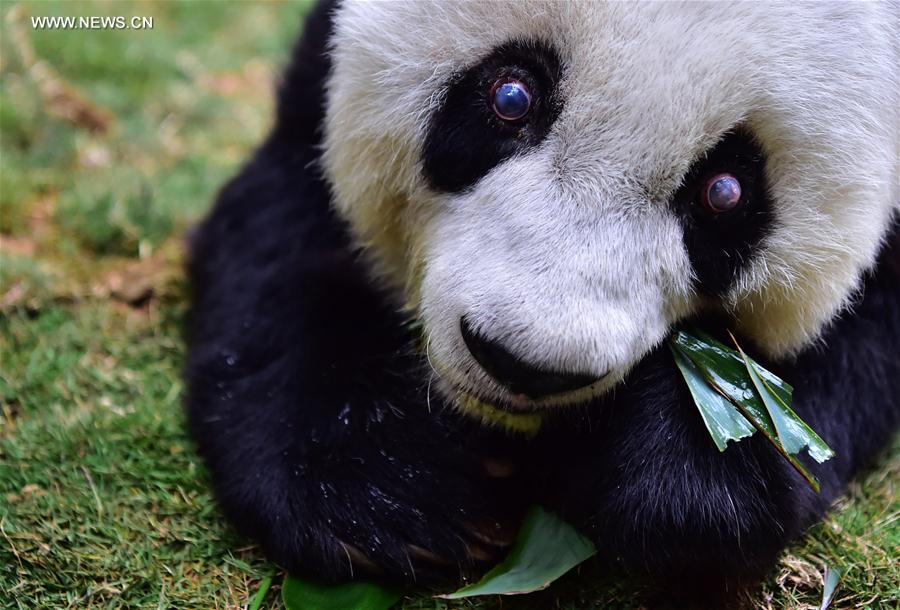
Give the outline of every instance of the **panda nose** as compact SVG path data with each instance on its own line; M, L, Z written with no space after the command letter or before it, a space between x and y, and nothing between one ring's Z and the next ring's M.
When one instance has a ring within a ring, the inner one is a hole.
M460 323L461 331L465 344L476 361L498 382L514 394L523 394L529 398L534 399L582 388L594 383L602 377L588 374L577 374L542 370L519 359L496 341L489 339L473 330L466 318L462 317Z

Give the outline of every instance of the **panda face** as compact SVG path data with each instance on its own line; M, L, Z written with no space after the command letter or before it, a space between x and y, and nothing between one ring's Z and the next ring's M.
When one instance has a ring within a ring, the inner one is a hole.
M643 3L551 2L421 2L343 3L336 16L323 160L338 206L386 282L393 282L424 321L430 359L445 389L462 390L493 403L524 409L582 401L613 386L682 319L703 309L720 309L734 317L736 327L771 355L785 355L809 344L849 298L862 272L871 264L897 197L897 87L890 81L892 54L889 33L864 28L857 13L879 7Z

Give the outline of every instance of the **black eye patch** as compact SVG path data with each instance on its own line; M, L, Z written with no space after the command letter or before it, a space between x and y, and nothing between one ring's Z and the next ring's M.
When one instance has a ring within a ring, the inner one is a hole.
M680 218L684 234L684 240L700 292L713 296L725 293L737 277L743 267L747 265L769 231L773 220L773 207L765 174L765 157L762 150L749 134L739 130L727 134L692 165L671 201L672 207ZM725 206L710 205L710 197L722 197L715 189L732 188L729 192L736 198Z
M451 78L442 107L431 117L423 149L423 173L430 187L443 192L460 192L470 187L497 165L512 156L537 145L545 138L560 111L561 105L557 91L562 69L558 54L552 46L540 41L512 41L496 48L477 64ZM530 93L530 107L526 116L514 122L503 121L494 109L494 85L501 79L508 79L523 83Z

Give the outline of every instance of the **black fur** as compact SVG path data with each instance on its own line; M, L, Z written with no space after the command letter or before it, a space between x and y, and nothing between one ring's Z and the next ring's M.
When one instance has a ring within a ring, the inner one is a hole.
M671 359L661 350L646 358L612 396L551 422L529 446L461 419L428 392L429 372L391 298L373 284L349 243L346 227L330 212L328 187L315 168L323 101L321 84L329 66L322 52L329 27L328 6L320 6L310 19L280 94L278 117L274 132L240 174L221 193L212 214L194 235L190 268L194 291L187 376L189 421L223 507L237 527L288 569L337 581L369 571L395 579L427 581L455 577L496 556L525 508L537 502L554 506L596 540L601 556L674 587L689 582L694 594L732 590L764 572L787 542L821 515L853 474L885 445L900 420L900 363L895 350L900 341L900 245L886 248L853 309L830 326L823 347L808 350L794 362L766 363L795 385L796 410L838 453L829 463L811 466L822 482L822 494L815 496L782 459L758 437L717 452ZM511 460L527 480L507 476L497 459Z
M431 187L439 191L458 192L470 187L502 161L537 145L545 138L561 109L557 88L562 69L558 55L553 47L540 41L514 41L499 47L483 59L457 76L449 85L445 100L430 122L423 148L423 172ZM493 112L490 92L495 81L505 77L513 77L525 83L532 93L532 109L523 120L510 123L500 120Z

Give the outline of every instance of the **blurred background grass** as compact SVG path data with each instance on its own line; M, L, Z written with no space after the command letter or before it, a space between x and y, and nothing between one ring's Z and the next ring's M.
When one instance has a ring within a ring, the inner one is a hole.
M268 128L278 69L285 63L309 2L3 2L0 6L0 398L0 606L23 608L102 607L245 608L261 579L273 569L256 549L232 533L212 502L205 475L184 432L180 408L185 288L181 265L183 236ZM793 547L751 604L761 608L813 608L821 589L820 570L826 563L850 568L836 608L886 608L900 605L900 510L894 489L900 473L900 448L897 444L879 468L854 485L836 513ZM644 602L639 586L588 567L539 594L521 599L462 601L452 607L636 608ZM31 16L117 15L154 17L153 30L40 30L31 28ZM406 598L408 608L444 608L448 604L423 596ZM280 607L276 588L268 596L264 607Z

